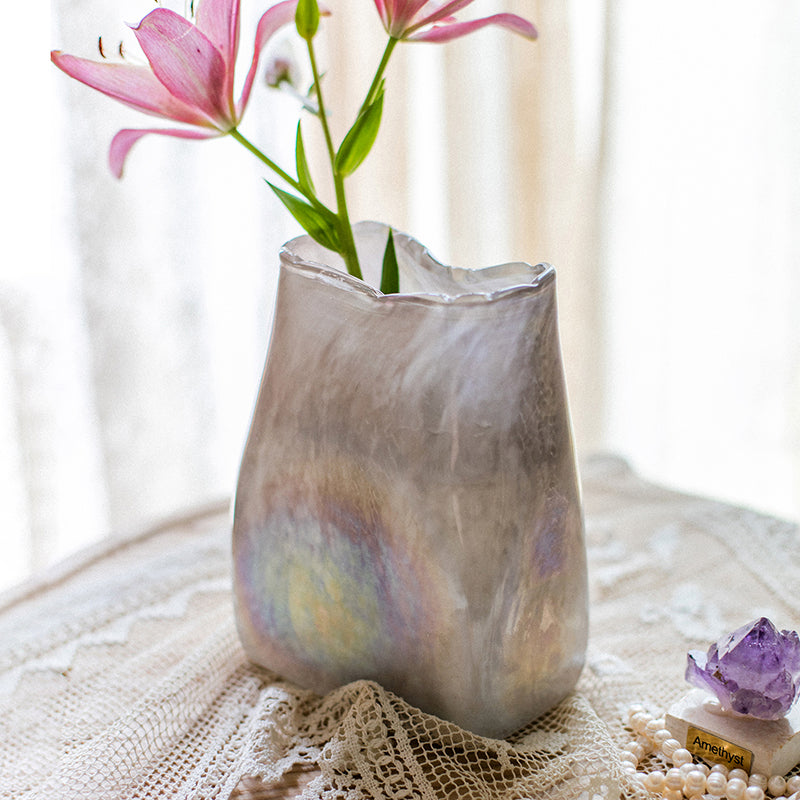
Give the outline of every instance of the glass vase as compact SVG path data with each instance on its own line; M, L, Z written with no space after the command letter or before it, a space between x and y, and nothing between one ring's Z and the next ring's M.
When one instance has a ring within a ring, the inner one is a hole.
M395 233L401 293L384 295L368 284L377 286L388 229L376 222L356 225L356 239L366 283L345 274L340 259L304 235L283 248L272 337L238 480L234 509L234 584L238 632L250 659L319 694L356 679L372 679L419 708L484 736L504 737L553 706L573 689L583 665L588 628L585 548L579 486L558 336L554 268L548 265L508 264L476 270L445 267L414 239Z

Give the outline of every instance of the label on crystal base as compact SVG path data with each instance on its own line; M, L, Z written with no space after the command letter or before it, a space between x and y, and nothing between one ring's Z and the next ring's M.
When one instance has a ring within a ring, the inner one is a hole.
M709 732L689 725L687 732L685 747L689 752L708 761L721 763L731 768L740 768L750 773L753 757L752 752L733 743L719 737Z
M714 700L702 690L694 689L671 707L665 716L666 729L694 755L711 763L718 762L733 768L770 775L786 775L800 762L800 702L784 718L770 721L721 713Z

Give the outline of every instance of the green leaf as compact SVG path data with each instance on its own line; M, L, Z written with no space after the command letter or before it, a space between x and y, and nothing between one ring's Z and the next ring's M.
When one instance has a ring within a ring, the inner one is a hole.
M296 28L300 36L305 40L309 41L313 38L317 31L319 24L320 13L317 0L299 0L296 8L295 19Z
M399 293L399 285L399 274L397 258L394 243L392 230L390 228L383 260L380 290L383 294Z
M380 127L384 93L381 89L372 104L362 111L345 137L336 156L335 163L335 169L343 177L352 174L364 160L374 144Z
M267 181L269 186L295 219L312 238L323 246L336 252L341 252L337 230L337 218L333 213L324 207L316 207L293 195L280 189Z
M305 150L303 142L300 122L298 122L296 137L296 166L298 181L303 190L304 194L308 197L313 197L316 195L311 175L306 158Z

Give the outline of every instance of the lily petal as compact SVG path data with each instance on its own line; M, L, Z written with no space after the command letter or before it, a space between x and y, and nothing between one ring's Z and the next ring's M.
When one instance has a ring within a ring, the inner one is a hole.
M144 18L134 32L157 78L173 96L203 113L209 122L225 132L236 124L226 91L227 83L227 69L222 55L198 28L183 17L168 9L158 8Z
M531 39L537 38L538 34L534 26L526 20L513 14L502 13L474 21L456 22L435 26L428 30L409 36L408 41L446 42L465 35L489 25L498 25Z
M204 131L200 130L174 129L123 129L118 132L112 140L109 152L109 163L111 171L117 178L121 178L125 161L130 150L139 139L148 134L155 134L188 139L202 139L213 138L221 135L219 131L215 130Z
M205 114L201 114L196 108L180 101L169 92L148 67L121 63L97 62L56 51L51 51L51 61L66 74L114 99L145 113L195 125L208 126L209 122Z
M474 2L474 0L451 0L439 6L434 11L418 20L414 20L412 25L408 32L412 32L422 27L439 21L452 16L462 9Z
M281 28L286 25L294 22L296 9L298 0L284 0L270 8L262 15L257 26L255 40L254 52L252 60L236 110L236 116L241 117L248 100L257 72L261 52L273 35Z
M375 0L376 6L388 33L401 39L406 30L414 24L414 19L430 0Z
M233 96L233 89L234 69L239 46L240 16L240 0L199 0L196 12L196 26L209 40L220 53L226 65L226 75L227 79L226 90L228 98Z
M374 0L374 2L380 17L385 26L387 23L387 11L386 4L385 0Z

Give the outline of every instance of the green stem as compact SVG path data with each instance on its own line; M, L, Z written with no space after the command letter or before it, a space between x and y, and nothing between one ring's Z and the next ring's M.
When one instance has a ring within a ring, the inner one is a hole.
M382 79L393 51L399 40L390 36L388 42L369 90L359 113L362 113L374 100L379 88Z
M327 115L322 92L321 81L312 40L308 38L307 43L309 56L318 103L318 114L322 127L330 162L335 191L339 224L339 237L342 250L340 254L344 259L348 272L356 278L363 279L348 212L343 178L336 168L336 153L327 119Z
M228 132L233 138L244 146L265 164L282 179L293 188L303 194L306 194L299 182L286 172L240 133L237 128L233 128Z

